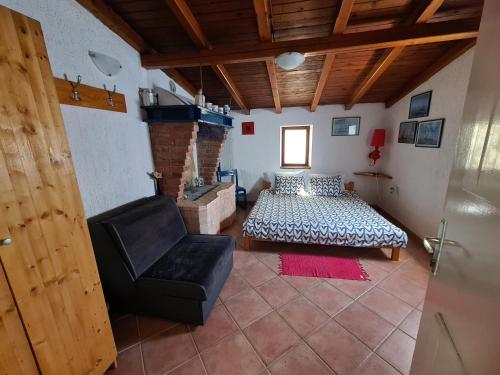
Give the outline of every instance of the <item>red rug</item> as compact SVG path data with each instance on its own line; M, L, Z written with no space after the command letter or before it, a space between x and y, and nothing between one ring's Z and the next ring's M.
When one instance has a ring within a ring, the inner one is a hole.
M280 274L294 276L304 276L326 278L346 279L351 280L369 280L369 276L360 264L359 259L346 258L331 256L299 254L290 254L282 253L280 256L281 263Z

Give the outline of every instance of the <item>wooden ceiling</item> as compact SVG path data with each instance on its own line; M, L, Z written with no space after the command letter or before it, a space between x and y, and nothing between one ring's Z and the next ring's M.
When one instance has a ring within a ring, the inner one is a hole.
M280 113L282 106L308 106L313 112L319 104L343 104L348 108L363 102L383 102L390 106L474 45L478 22L482 9L482 0L76 0L141 53L145 68L161 68L189 92L194 93L200 86L200 66L202 66L203 88L208 101L221 105L231 103L232 108L247 111L254 108L274 108ZM298 51L306 54L306 62L295 70L285 71L274 64L274 57L284 51Z

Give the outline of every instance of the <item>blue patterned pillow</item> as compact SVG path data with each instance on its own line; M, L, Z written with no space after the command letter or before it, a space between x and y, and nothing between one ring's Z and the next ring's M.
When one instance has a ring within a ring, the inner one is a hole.
M309 182L311 194L317 196L328 196L337 197L341 194L343 190L342 183L342 176L338 175L336 176L325 176L315 177L311 176Z
M305 185L303 176L285 176L275 175L275 194L292 195L296 195L300 192L304 190Z

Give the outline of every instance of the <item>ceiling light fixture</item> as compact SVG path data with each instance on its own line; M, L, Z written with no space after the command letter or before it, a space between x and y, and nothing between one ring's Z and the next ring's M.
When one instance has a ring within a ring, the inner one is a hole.
M276 64L280 67L285 70L291 70L296 68L305 62L305 55L298 52L287 52L279 55L276 59Z

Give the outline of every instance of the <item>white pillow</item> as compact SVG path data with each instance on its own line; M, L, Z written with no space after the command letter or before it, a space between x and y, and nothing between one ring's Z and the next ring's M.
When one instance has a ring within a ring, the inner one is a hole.
M286 195L302 195L305 190L305 186L304 177L301 175L281 175L277 174L275 177L275 186L274 190L275 194Z
M311 192L311 188L310 181L311 178L330 177L341 176L341 180L342 186L343 186L346 174L342 172L334 172L330 173L309 173L306 179L306 188L309 193Z
M323 196L338 197L344 190L343 182L341 175L331 176L322 176L310 176L309 186L310 190L310 194L314 196Z
M275 177L278 176L288 176L297 177L302 176L305 182L307 180L305 171L303 170L294 170L292 171L279 171L275 172L271 171L267 172L264 173L264 179L269 182L270 182L273 189L275 188Z

